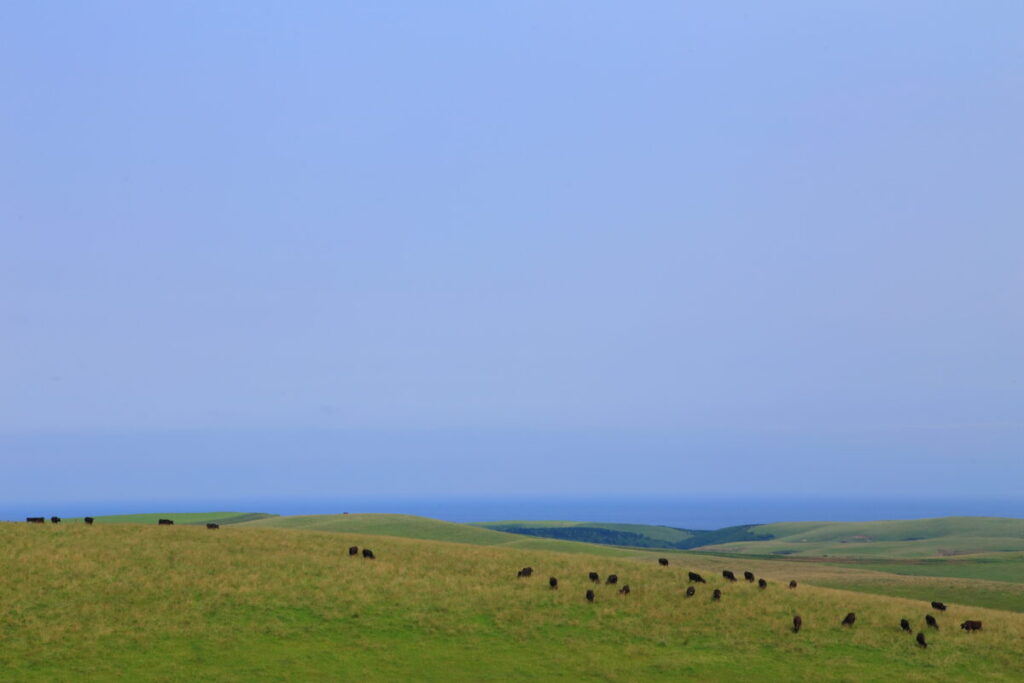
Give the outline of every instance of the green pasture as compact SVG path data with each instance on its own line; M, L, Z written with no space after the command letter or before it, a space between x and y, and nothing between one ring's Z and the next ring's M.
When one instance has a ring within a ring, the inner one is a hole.
M823 587L814 583L879 575L903 583L968 580L893 575L814 563L731 558L671 552L669 568L653 562L658 552L610 556L585 552L568 553L498 544L487 545L411 539L352 530L327 532L282 529L251 522L209 531L200 526L143 524L59 525L0 524L0 669L4 681L307 681L454 681L561 680L629 681L654 679L860 681L1017 680L1024 655L1024 615L960 604L944 595L950 611L939 615L941 631L927 633L930 648L921 650L897 626L902 617L922 629L928 602ZM739 572L748 567L770 579L769 588L723 581L719 570L727 565ZM702 571L708 581L692 599L684 597L687 570ZM590 584L588 571L620 576L617 586ZM955 626L967 618L985 621L983 633L967 634ZM349 545L373 548L377 560L347 556ZM838 625L848 610L859 616L853 629ZM793 614L804 617L802 633L789 630ZM515 578L522 566L534 567L532 579ZM801 579L797 590L784 588L789 576ZM722 601L710 601L711 588L723 589ZM615 590L626 582L634 589L627 597ZM598 594L592 605L583 598L588 587ZM547 577L559 577L559 590L548 588Z

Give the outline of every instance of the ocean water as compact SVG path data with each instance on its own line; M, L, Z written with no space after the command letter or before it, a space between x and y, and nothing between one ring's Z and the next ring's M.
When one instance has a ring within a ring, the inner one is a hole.
M952 516L984 516L1024 518L1024 498L917 499L845 498L801 498L781 496L760 498L666 498L662 497L596 498L387 499L383 498L287 499L178 500L116 501L44 501L29 503L0 503L0 520L21 521L28 516L51 516L72 517L151 512L197 512L223 510L277 513L287 515L373 512L410 514L457 522L517 520L566 520L650 524L705 530L737 525L792 521L855 521L911 519Z

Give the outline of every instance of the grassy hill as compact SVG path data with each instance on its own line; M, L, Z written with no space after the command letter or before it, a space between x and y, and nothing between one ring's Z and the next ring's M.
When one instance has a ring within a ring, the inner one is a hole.
M540 538L531 538L466 524L455 523L410 515L376 514L344 514L273 517L244 523L246 527L338 532L365 535L377 535L513 548L535 549L625 557L637 556L636 552L623 549Z
M216 523L224 525L241 523L256 520L277 517L266 513L221 512L198 513L147 513L141 514L100 516L94 517L94 524L156 524L159 519L171 519L177 524L197 524ZM83 523L83 518L62 519L62 523Z
M780 560L749 560L772 582L765 591L747 583L725 584L716 571L737 559L674 552L669 568L635 558L563 553L504 545L474 545L345 532L292 531L270 527L267 519L210 531L197 526L0 524L0 668L6 681L172 680L631 680L697 678L703 680L1015 680L1024 651L1024 615L961 605L947 598L949 612L938 615L942 630L926 633L931 646L923 651L898 629L899 618L909 618L918 630L929 607L926 602L824 588L803 583L813 572L850 578L875 572ZM619 596L612 586L599 585L593 605L583 600L588 571L617 574L634 589L629 596ZM709 581L693 599L684 598L687 568L703 572ZM370 543L378 560L347 557L345 547ZM984 620L985 632L969 635L954 626L965 618ZM782 587L793 571L807 572L796 591ZM852 630L838 623L852 609L859 617ZM515 579L517 568L534 566L533 579ZM803 632L790 633L793 613L803 616ZM559 576L560 590L549 590L547 576ZM725 592L719 603L707 597L716 586ZM909 583L934 579L903 576L895 579Z
M973 517L951 517L936 519L860 522L806 522L757 525L749 528L747 539L742 536L724 541L717 539L699 547L705 550L745 554L769 554L811 557L915 558L940 557L982 553L1024 551L1024 519Z
M933 558L975 554L1024 551L1024 519L969 517L951 517L934 519L866 522L803 522L737 526L709 531L687 530L661 526L550 521L494 522L475 524L483 528L526 535L622 546L684 550L688 549L746 555L782 555L813 558Z
M678 548L682 542L692 538L699 532L664 526L608 523L557 521L506 521L498 522L475 523L474 526L511 533L584 542L635 547L666 548Z

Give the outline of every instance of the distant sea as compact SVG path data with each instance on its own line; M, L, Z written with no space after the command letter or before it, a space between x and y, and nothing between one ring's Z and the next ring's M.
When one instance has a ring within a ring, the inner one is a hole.
M944 499L808 498L786 497L764 498L667 498L663 497L599 498L521 498L390 500L340 498L334 499L243 499L200 501L192 500L161 500L118 502L64 502L0 503L0 520L23 521L26 516L50 516L73 517L152 512L194 512L217 511L264 512L286 515L350 513L397 513L423 516L455 522L518 520L565 520L649 524L706 530L738 525L793 521L858 521L910 519L955 516L984 516L1024 518L1024 499Z

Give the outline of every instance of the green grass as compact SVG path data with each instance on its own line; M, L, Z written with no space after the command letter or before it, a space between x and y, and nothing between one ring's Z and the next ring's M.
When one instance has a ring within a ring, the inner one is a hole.
M957 559L944 559L940 560L930 559L918 561L884 560L842 565L910 576L923 576L980 579L1024 584L1024 558L1021 554L1003 553L998 555Z
M741 571L736 559L671 552L672 566L659 568L650 552L617 557L489 545L418 540L350 531L294 531L250 522L212 532L192 526L0 524L0 670L4 681L94 681L411 680L438 681L577 680L628 681L653 679L738 680L1017 680L1024 653L1024 615L961 605L950 599L940 632L927 634L932 647L922 652L897 629L900 617L920 623L928 605L924 602L804 585L791 592L780 585L788 575L856 578L880 573L817 564L753 559L747 564L772 581L767 591L745 583L724 585L717 571L725 565ZM617 574L635 590L629 597L619 597L611 586L598 586L594 605L582 600L590 570ZM683 599L686 569L700 570L709 580L695 599ZM985 620L985 632L971 636L954 627L965 617ZM372 546L378 560L347 557L346 546ZM788 630L793 613L804 616L805 630L796 636ZM854 629L839 627L841 616L852 609L859 615ZM537 570L534 579L515 579L515 570L528 564ZM940 579L887 575L908 585ZM719 604L707 599L710 588L721 587L726 595ZM559 576L561 589L548 590L548 575Z
M577 532L579 539L600 537L588 535L587 531L611 531L609 542L616 541L615 534L630 536L634 535L641 538L623 540L633 540L632 545L638 545L637 539L641 544L656 547L669 547L693 537L694 531L664 526L590 522L552 521L501 521L496 522L473 523L474 526L515 533L528 533L540 536L550 535L557 538L569 538L572 532ZM619 543L625 545L630 543Z
M933 519L865 522L805 522L758 525L749 528L750 539L732 538L727 542L704 545L700 549L743 554L781 554L801 557L880 558L914 558L943 557L983 553L1024 551L1024 519L969 517L950 517ZM766 539L753 539L754 535L770 537Z
M310 531L324 531L389 536L489 546L496 546L625 557L635 556L637 552L624 549L517 535L474 526L408 515L388 514L336 514L332 515L319 515L274 517L246 523L246 527L271 528Z
M220 512L194 513L152 513L125 515L94 516L94 524L157 524L159 519L170 519L177 524L197 524L216 523L224 525L229 524L235 524L263 519L274 518L278 516L264 513ZM71 518L62 520L62 523L83 523L83 518Z

